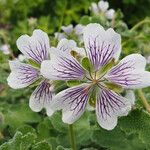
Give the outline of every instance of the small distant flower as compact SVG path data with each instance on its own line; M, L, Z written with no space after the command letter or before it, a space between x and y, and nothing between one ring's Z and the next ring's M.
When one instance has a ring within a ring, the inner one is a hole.
M104 71L103 67L104 68L114 61L117 62L121 51L121 37L111 28L105 31L101 25L97 24L90 24L85 27L83 34L84 43L88 58L92 66L92 69L86 70L82 66L70 53L69 48L65 53L61 52L55 53L59 51L58 48L51 48L50 51L54 56L50 60L46 60L42 62L41 67L41 72L44 77L53 80L62 80L66 81L71 80L77 80L82 81L80 85L69 88L62 91L57 94L54 98L52 104L53 108L57 110L62 109L62 118L63 122L70 124L74 123L84 112L87 105L89 103L91 94L96 96L92 100L92 105L95 109L98 123L103 128L109 130L113 129L117 124L118 117L127 115L131 109L133 102L132 102L115 91L108 86L110 83L115 85L122 89L135 89L150 86L150 72L145 71L146 61L144 57L139 54L132 54L126 57L113 67ZM64 51L65 48L61 49Z
M59 42L60 40L66 38L66 35L63 33L56 32L54 33L56 40L57 38Z
M99 9L97 4L96 3L92 3L90 8L92 12L96 15L100 14L99 13Z
M101 0L98 2L98 6L100 10L100 11L105 12L106 12L109 7L109 3L106 1Z
M17 89L26 87L32 84L40 79L42 79L41 82L40 83L32 94L30 98L29 104L31 109L36 112L38 112L43 108L45 108L47 112L47 115L52 115L53 111L50 106L53 96L53 88L51 82L46 79L42 78L40 73L40 68L33 66L32 65L23 63L18 60L14 60L16 61L10 61L9 63L11 71L11 72L7 80L10 87ZM49 59L49 54L48 52L50 48L49 41L49 39L46 33L41 30L34 30L33 34L31 37L27 35L23 35L18 38L17 42L17 46L18 48L23 54L22 56L32 60L33 61L40 66L41 62L45 60ZM20 58L20 54L19 59L23 58Z
M84 26L80 24L76 25L73 29L73 25L71 24L67 26L62 26L61 28L63 32L61 33L56 32L55 34L55 38L57 38L60 42L61 39L66 38L73 34L74 35L78 38L81 43L83 40L83 30L85 26Z
M115 10L113 9L109 9L105 14L107 18L111 20L112 19L114 18Z
M149 55L146 59L148 64L150 64L150 57Z
M10 53L10 46L6 44L5 44L1 46L0 45L0 49L5 55L9 55Z
M36 25L37 22L37 18L32 17L31 16L28 20L29 25L32 26Z
M93 3L92 3L90 8L92 12L96 15L100 14L100 13L104 14L104 16L108 19L112 20L114 18L115 10L113 9L108 9L109 7L109 3L106 1L101 0L97 3L99 4Z
M61 28L65 33L69 35L70 34L73 32L73 25L71 24L67 26L62 26Z

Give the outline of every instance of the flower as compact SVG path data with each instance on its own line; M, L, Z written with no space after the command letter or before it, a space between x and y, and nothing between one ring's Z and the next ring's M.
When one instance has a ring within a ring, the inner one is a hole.
M114 18L115 10L113 9L109 9L105 14L106 18L112 20Z
M96 15L100 14L99 13L99 9L97 4L95 3L91 3L91 7L90 8L92 12Z
M83 40L83 32L84 26L80 24L76 25L73 29L73 25L71 24L67 26L62 26L61 28L63 32L61 33L56 32L55 34L55 38L58 39L59 42L61 39L67 38L67 37L72 35L72 34L76 36L79 41L82 42Z
M106 1L100 0L98 3L98 5L99 9L103 12L107 11L108 7L109 7L109 3Z
M112 20L114 18L115 10L113 9L108 9L109 7L109 3L106 1L101 0L97 3L99 4L93 3L92 3L90 8L92 12L96 15L97 15L101 13L108 19Z
M5 55L9 55L10 53L10 46L6 44L5 44L1 46L0 45L0 49Z
M30 107L33 111L38 112L42 110L42 108L45 108L48 116L51 116L54 112L51 106L51 103L53 99L54 95L54 86L53 82L43 77L40 72L40 66L43 61L49 60L49 52L50 48L49 39L47 34L41 30L34 30L33 34L31 37L27 35L23 35L17 39L17 46L19 50L24 54L18 57L19 60L11 61L9 61L11 72L7 80L10 87L17 89L26 87L32 84L37 81L41 81L30 97L29 104ZM77 47L76 42L72 40L62 39L58 44L57 49L59 50L63 50L63 52L69 51L67 50L70 49L77 51L76 52L81 50ZM20 62L20 61L24 61L24 56L26 61L28 59L35 65L32 65Z
M70 53L69 49L63 53L64 48L61 49L61 51L56 48L51 48L50 51L54 56L50 60L46 60L42 62L41 67L41 72L44 77L53 80L79 80L81 84L68 88L58 93L54 98L52 103L53 109L58 110L62 109L62 118L63 122L70 124L74 123L84 112L86 107L88 103L95 108L98 124L103 128L109 130L113 129L117 124L118 117L127 115L131 109L132 104L133 102L122 96L111 87L110 84L114 85L120 89L134 89L146 87L150 85L150 73L144 70L146 63L145 58L139 54L132 54L126 57L116 64L115 62L117 62L121 51L121 39L120 35L115 32L112 28L105 30L101 25L97 24L90 24L85 27L83 32L83 36L85 48L87 53L87 57L92 68L88 69L84 68L79 61L74 58ZM91 95L94 95L93 100L90 99ZM111 67L112 63L115 66Z
M26 87L41 79L40 83L34 91L31 96L29 101L29 105L32 110L36 112L40 112L42 108L45 108L49 116L53 114L53 111L50 106L53 96L53 88L51 83L47 79L43 79L40 73L40 68L38 67L42 62L43 61L49 59L49 54L48 52L50 48L48 35L44 32L41 30L34 30L33 34L31 37L27 35L23 35L19 37L17 41L17 45L18 49L22 52L24 56L36 64L35 66L33 65L23 63L18 60L13 61L9 61L11 72L7 80L10 87L17 89Z

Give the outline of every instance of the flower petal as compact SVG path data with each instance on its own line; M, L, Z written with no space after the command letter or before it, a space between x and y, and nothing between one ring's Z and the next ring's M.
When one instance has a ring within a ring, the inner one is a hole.
M15 89L23 88L28 86L34 82L39 78L39 70L38 70L27 64L21 63L18 61L9 61L9 63L11 71L12 71L7 79L8 85L11 87Z
M87 50L88 56L95 69L97 70L102 66L103 66L109 62L112 58L115 58L117 60L120 54L121 50L121 39L120 35L115 32L112 28L109 28L109 29L105 31L103 27L99 24L93 23L95 24L90 24L85 27L83 36L84 38L84 42L86 50Z
M86 56L85 50L82 48L77 47L77 43L73 40L69 40L64 38L65 39L63 39L59 42L57 46L57 50L55 48L55 51L52 50L54 49L53 46L50 50L51 53L55 53L56 55L56 51L58 51L59 49L59 53L65 53L70 54L71 51L75 51L76 52L80 55L82 56Z
M73 30L73 25L71 24L67 26L62 26L61 28L65 33L69 35L69 33L70 35Z
M57 48L59 50L63 52L71 53L70 52L71 50L75 50L73 49L77 47L77 46L76 42L74 40L70 40L63 38L65 39L63 39L58 43Z
M114 9L110 9L108 10L107 10L105 14L106 18L112 20L114 18L115 14L115 10Z
M110 130L112 130L117 124L117 120L118 116L126 116L131 109L131 105L130 101L129 101L125 98L121 96L110 90L106 89L101 89L101 90L97 95L96 110L97 120L100 126L105 129Z
M90 89L88 85L89 84L82 84L82 85L69 88L59 93L54 97L53 104L52 103L53 108L57 110L62 109L63 109L62 112L63 117L62 118L63 122L70 124L72 124L74 122L84 113L85 109L88 99Z
M142 56L139 54L132 54L128 56L121 60L119 64L112 68L105 77L112 82L125 88L130 89L144 88L145 87L150 86L150 72L144 71L146 64L146 59Z
M17 46L18 48L24 55L40 64L43 60L47 60L48 58L48 52L50 48L48 35L44 32L41 30L34 30L33 35L31 37L27 35L23 35L18 38L17 42Z
M108 9L109 5L110 4L106 1L101 0L98 2L98 6L101 11L104 12Z
M135 100L136 100L134 91L132 90L126 90L126 95L125 96L130 102L132 106L135 104Z
M47 113L49 116L53 114L53 110L51 108L51 103L53 95L52 92L51 84L45 81L42 81L40 84L35 90L32 94L30 98L29 105L32 110L36 112L38 112L42 110L42 108L45 108L47 111Z
M98 5L97 4L93 2L92 4L91 2L91 7L90 8L92 12L96 15L98 15L99 11Z
M80 35L83 34L83 29L84 31L85 26L81 24L79 24L75 26L74 30L76 35Z
M72 55L62 54L56 55L58 54L54 55L53 56L51 60L49 60L43 61L41 65L41 72L44 77L53 80L67 80L82 79L84 76L85 72L84 70L74 57L70 56Z
M55 32L54 34L56 39L59 41L67 37L66 36L64 33Z

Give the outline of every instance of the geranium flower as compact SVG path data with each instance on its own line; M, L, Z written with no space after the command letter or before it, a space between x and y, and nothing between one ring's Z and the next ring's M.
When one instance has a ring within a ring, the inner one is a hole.
M0 50L6 55L9 55L10 53L10 46L8 44L4 44L0 46Z
M17 89L26 87L41 79L40 83L32 94L30 98L29 105L32 110L36 112L37 112L41 111L42 107L46 109L48 115L52 115L53 111L50 107L50 104L52 100L53 95L52 91L52 87L51 83L47 80L41 78L40 69L40 64L45 60L49 59L49 54L48 52L50 48L49 40L48 35L44 32L40 30L34 30L33 34L31 37L27 35L23 35L19 37L16 43L18 48L23 54L28 59L33 61L36 65L36 66L24 63L21 62L17 60L13 61L9 61L11 72L7 80L10 87Z
M51 116L53 113L53 111L50 106L54 95L52 81L50 81L42 77L40 71L40 66L42 62L42 61L50 59L49 58L49 51L50 47L48 35L44 32L40 30L34 30L33 34L31 37L27 35L22 35L17 41L17 46L19 50L23 53L26 58L25 60L28 59L33 61L36 65L32 65L25 63L20 62L19 60L11 61L9 63L11 71L11 72L7 80L10 87L17 89L26 87L34 83L35 82L40 80L40 84L38 86L32 94L30 98L29 105L32 110L36 112L40 112L42 108L45 108L47 112L47 115ZM70 49L76 49L76 44L73 40L69 40L63 39L65 40L60 41L57 48L60 49L65 46L65 50Z
M99 4L93 3L92 3L90 8L92 12L96 15L100 14L101 13L108 19L112 20L113 19L115 14L115 10L113 9L108 9L109 7L109 3L106 1L101 0L97 3Z
M57 110L62 109L62 118L63 122L70 124L74 123L83 113L88 103L95 108L96 112L97 120L100 126L108 130L112 129L117 125L117 121L118 117L122 116L126 116L130 110L133 102L122 96L112 88L107 85L112 84L123 89L133 89L142 88L150 85L150 73L144 70L145 69L146 61L144 57L139 54L132 54L122 59L119 63L112 67L109 66L114 63L111 62L117 62L121 51L121 37L111 28L105 31L101 25L97 24L90 24L85 27L83 36L84 38L84 43L88 58L91 64L92 68L88 70L83 67L71 54L70 56L70 50L63 53L56 48L51 48L50 50L53 56L50 60L43 61L41 67L41 72L43 76L49 79L56 80L79 80L81 84L64 90L60 92L55 96L52 104L53 108ZM90 98L92 94L92 101Z
M75 35L80 42L83 42L83 30L85 26L84 26L80 24L79 24L74 27L73 26L71 23L70 25L66 26L62 26L61 28L63 32L61 33L56 32L55 34L55 38L57 38L59 42L62 38L63 39L66 38L72 35L72 34Z

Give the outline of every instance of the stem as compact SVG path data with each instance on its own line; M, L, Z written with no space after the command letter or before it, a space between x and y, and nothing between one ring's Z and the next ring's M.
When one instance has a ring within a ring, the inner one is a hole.
M147 18L143 20L138 23L130 29L130 33L131 32L135 30L141 26L142 25L146 23L150 24L150 20L148 20ZM130 39L130 37L128 40L122 43L122 47L126 45ZM137 37L139 38L140 37L138 36L134 38L138 38Z
M78 150L76 148L75 135L74 131L73 124L71 124L69 125L69 129L70 143L73 150Z
M150 24L150 20L146 19L145 19L141 21L131 28L130 31L133 31L140 27L141 25L146 23Z
M138 93L144 106L148 113L149 112L150 114L150 106L147 100L144 95L144 94L140 88L138 91Z

